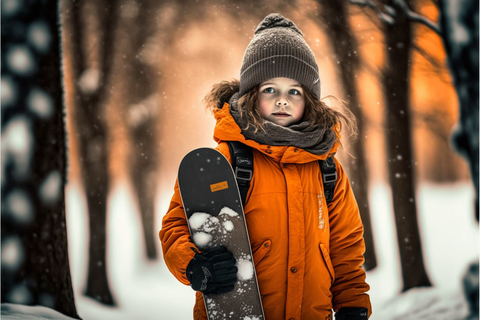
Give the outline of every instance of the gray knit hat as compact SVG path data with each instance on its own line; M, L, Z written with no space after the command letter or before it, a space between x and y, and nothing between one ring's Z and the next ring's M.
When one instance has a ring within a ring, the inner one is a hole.
M254 37L249 44L245 52L243 59L240 76L240 97L257 85L269 79L279 77L285 77L293 79L297 81L307 88L320 100L320 83L318 67L315 58L314 54L303 38L303 34L297 26L290 20L277 13L272 13L267 16L257 27L254 33Z

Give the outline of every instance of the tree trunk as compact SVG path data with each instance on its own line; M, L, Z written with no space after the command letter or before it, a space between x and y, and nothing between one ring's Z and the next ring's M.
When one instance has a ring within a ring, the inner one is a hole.
M129 86L134 89L128 99L128 110L125 114L129 116L126 122L132 141L133 152L130 153L129 173L140 209L147 258L156 260L157 256L156 242L158 242L157 231L154 224L154 208L158 174L158 161L157 126L159 114L158 97L155 93L159 90L158 66L150 65L142 56L142 49L155 34L156 30L155 16L158 6L156 2L147 2L138 8L138 14L133 24L139 27L130 30L131 36L130 46L134 45L130 53L133 69L129 79Z
M364 238L366 247L364 267L367 270L371 270L377 266L370 214L368 195L368 190L369 184L367 163L364 145L365 130L364 125L364 119L359 99L359 91L357 87L356 81L359 64L359 52L358 45L354 36L351 31L346 10L346 3L342 1L331 1L333 2L323 3L320 14L325 23L328 32L326 33L329 37L338 61L340 61L340 75L347 99L349 108L352 112L357 120L358 135L359 140L352 144L354 158L351 163L349 174L350 181L359 207L364 229Z
M30 305L42 305L56 310L70 317L79 318L74 301L69 264L65 214L66 144L60 70L60 43L57 23L58 17L58 3L54 1L35 1L26 6L20 5L2 9L2 62L1 66L2 80L2 224L2 301Z
M395 219L403 280L403 292L414 287L431 285L424 266L421 242L418 228L413 166L415 162L412 151L411 123L409 105L409 82L411 35L411 29L410 22L401 9L397 7L394 0L387 1L397 12L394 25L385 25L385 34L387 50L387 63L384 74L386 113L387 148L389 180L391 186Z
M158 239L154 227L154 208L157 177L157 130L156 126L158 122L158 98L155 93L158 89L158 64L148 63L149 57L143 57L153 53L142 51L148 47L157 30L157 2L146 2L139 4L134 1L126 0L119 9L119 22L114 34L114 46L112 52L112 83L115 83L115 89L111 94L111 100L115 110L120 116L111 122L116 126L121 125L128 133L130 145L130 151L126 157L128 178L132 181L134 196L138 203L142 225L145 252L145 256L149 259L157 259L156 243ZM158 37L153 41L161 42Z
M468 161L475 190L475 211L477 223L479 219L479 96L479 28L478 24L479 4L478 0L440 0L440 23L443 34L443 40L449 66L454 82L460 105L460 117L458 127L453 137L453 143L457 149Z
M443 39L449 66L454 82L460 105L460 117L458 127L453 137L453 143L457 149L468 161L475 190L475 212L477 223L479 219L479 24L479 2L475 0L440 0L440 23L443 34ZM479 311L479 264L478 259L470 264L463 280L463 287L465 296L469 304L469 314L467 319L471 320L478 319Z
M126 42L126 50L120 49L124 53L127 60L132 62L122 72L126 76L121 76L129 88L128 95L125 100L128 104L124 112L126 125L131 138L132 150L129 156L129 174L140 209L147 259L157 259L157 232L154 228L154 207L158 175L158 146L157 127L160 116L159 98L157 94L161 85L158 63L153 63L143 56L143 50L154 37L156 42L165 48L170 48L178 38L179 26L184 24L187 16L184 11L187 6L186 1L175 1L176 6L169 21L158 24L155 15L167 3L147 2L137 7L138 12L134 20L130 22L125 30L119 30L120 36L124 39L119 41ZM189 22L201 20L206 10L202 7L196 10L195 19L190 19ZM161 35L158 37L157 28L161 28ZM135 5L134 1L131 5Z
M114 305L115 303L109 288L106 264L106 212L109 187L109 181L107 151L107 135L104 104L107 100L107 88L110 83L109 80L111 64L110 59L112 41L112 34L116 17L116 4L111 5L103 1L96 1L100 24L99 36L101 40L98 48L94 48L100 51L99 76L98 87L87 90L81 78L86 76L87 68L87 52L92 49L84 45L85 25L89 22L81 16L82 7L84 2L76 3L64 11L66 29L68 33L71 53L72 75L71 81L74 87L74 106L72 114L77 129L76 136L79 146L80 165L82 174L82 181L86 196L89 218L90 236L88 274L85 294L107 305Z

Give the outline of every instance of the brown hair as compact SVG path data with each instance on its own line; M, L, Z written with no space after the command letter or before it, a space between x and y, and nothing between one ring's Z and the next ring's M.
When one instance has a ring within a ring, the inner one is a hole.
M322 124L328 129L333 129L337 125L339 127L334 129L339 132L345 128L347 132L347 136L355 137L357 133L356 126L356 121L352 112L346 108L344 102L333 96L329 96L325 97L336 101L339 106L339 110L334 109L321 100L319 100L306 88L302 86L304 91L305 107L302 120L308 119L314 124ZM255 129L255 131L264 130L263 125L263 118L258 110L257 105L259 90L259 85L257 85L240 98L238 102L240 117L246 117L249 126L252 125ZM222 108L226 98L230 98L234 93L238 92L240 83L235 79L228 81L224 81L214 84L210 92L204 97L203 101L206 105L206 109L210 110L214 113Z

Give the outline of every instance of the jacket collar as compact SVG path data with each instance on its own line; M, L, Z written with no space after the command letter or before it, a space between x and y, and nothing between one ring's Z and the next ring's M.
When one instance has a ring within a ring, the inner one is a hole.
M325 159L330 155L335 155L339 145L337 141L332 148L327 154L321 155L314 155L302 149L291 146L273 146L261 144L253 140L248 140L241 134L241 130L233 118L230 113L230 107L228 103L224 103L222 108L217 110L215 113L216 125L214 131L214 140L218 143L225 141L239 141L255 149L271 158L276 162L281 163L293 163L300 164Z

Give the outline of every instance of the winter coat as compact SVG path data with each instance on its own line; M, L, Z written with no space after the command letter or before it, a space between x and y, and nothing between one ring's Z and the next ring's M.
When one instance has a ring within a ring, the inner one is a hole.
M364 249L363 230L358 207L345 172L335 159L338 177L332 202L327 206L324 196L321 174L317 159L325 159L327 155L318 156L292 146L276 146L262 145L254 141L245 139L229 111L229 106L226 102L222 109L216 112L215 117L217 121L213 137L218 143L217 149L231 161L228 146L224 141L237 140L253 148L254 172L244 209L266 320L288 319L305 320L333 319L331 309L337 310L342 307L366 307L371 312L370 298L366 293L369 289L362 266ZM160 234L165 262L171 272L181 283L190 284L185 275L186 267L194 255L193 248L177 184L168 212L164 217ZM193 319L207 319L202 294L197 292ZM329 153L336 153L337 143Z

